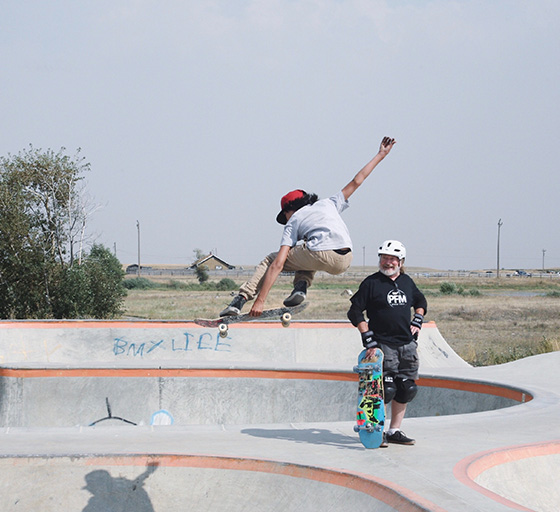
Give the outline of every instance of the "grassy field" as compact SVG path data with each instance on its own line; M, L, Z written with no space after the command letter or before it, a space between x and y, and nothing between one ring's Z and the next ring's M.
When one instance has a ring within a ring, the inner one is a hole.
M486 278L453 278L414 277L417 284L427 297L429 310L426 319L435 321L445 339L462 358L474 365L496 364L560 348L560 278L550 279L516 277ZM193 277L172 279L160 277L149 279L155 287L147 289L130 289L125 302L125 317L153 319L177 319L214 318L230 300L232 291L203 290ZM304 319L345 319L349 304L348 290L355 292L364 276L333 277L319 274L308 294L309 307L297 318ZM291 289L291 277L282 276L270 295L266 305L277 308Z

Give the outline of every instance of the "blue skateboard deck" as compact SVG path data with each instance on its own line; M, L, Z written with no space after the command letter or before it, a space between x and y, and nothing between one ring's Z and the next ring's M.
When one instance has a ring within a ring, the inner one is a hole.
M372 359L365 360L366 349L358 355L358 364L353 369L359 376L357 418L357 423L354 427L354 430L359 433L360 440L365 448L371 449L379 448L383 440L383 434L385 419L385 410L383 392L383 376L382 372L384 355L381 349L376 348Z

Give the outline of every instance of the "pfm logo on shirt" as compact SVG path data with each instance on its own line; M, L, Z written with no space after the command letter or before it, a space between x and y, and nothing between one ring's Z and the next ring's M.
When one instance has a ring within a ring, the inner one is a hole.
M406 295L403 291L399 290L393 290L388 293L387 298L388 304L392 307L403 306L407 306L407 299Z

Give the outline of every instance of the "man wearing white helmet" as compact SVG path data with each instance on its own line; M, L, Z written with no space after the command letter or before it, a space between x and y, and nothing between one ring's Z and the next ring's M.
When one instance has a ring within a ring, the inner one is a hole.
M400 429L406 410L407 404L416 396L419 364L417 350L417 338L427 310L427 301L412 279L404 273L405 247L401 242L394 240L386 240L379 248L379 271L369 276L361 283L358 291L351 299L352 304L348 312L348 318L361 334L363 346L371 353L378 346L384 353L384 362L383 367L385 404L391 403L391 421L382 446L387 446L387 442L409 445L415 444L415 440L407 437Z

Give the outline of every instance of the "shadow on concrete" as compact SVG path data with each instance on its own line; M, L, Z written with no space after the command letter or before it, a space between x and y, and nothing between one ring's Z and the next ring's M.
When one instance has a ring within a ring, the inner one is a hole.
M361 450L364 448L356 437L356 440L343 434L335 433L326 429L269 429L250 428L241 430L241 433L252 436L269 439L282 439L299 443L304 443L328 446L334 446L339 448Z
M152 464L147 466L146 471L133 480L122 477L112 477L108 471L104 470L96 470L89 473L85 476L86 485L84 489L90 492L92 495L82 512L106 512L110 510L116 510L124 512L154 512L154 509L147 493L143 487L145 481L157 468L158 464Z

